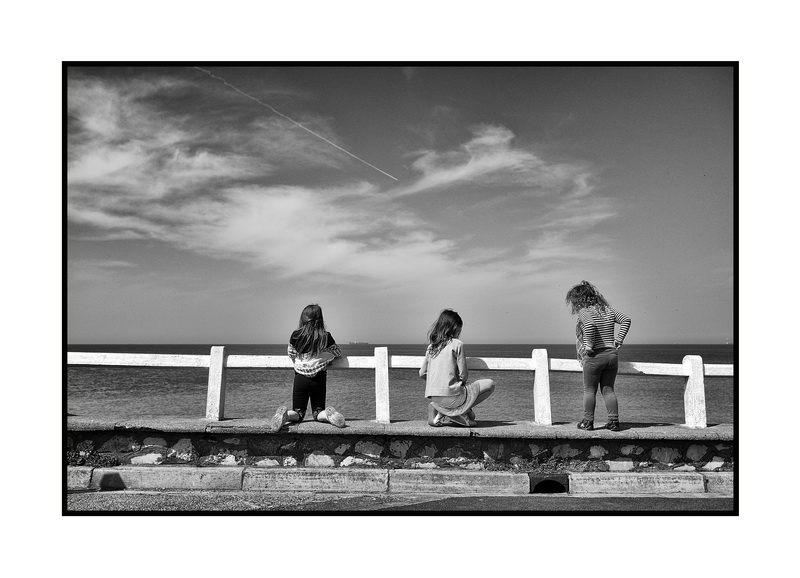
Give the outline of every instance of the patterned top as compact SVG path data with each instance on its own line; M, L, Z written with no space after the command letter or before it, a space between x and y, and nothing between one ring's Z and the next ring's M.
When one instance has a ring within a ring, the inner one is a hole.
M322 371L337 357L342 355L341 350L329 332L327 334L327 341L328 345L322 350L318 352L310 352L298 353L295 346L298 331L294 331L288 345L287 352L294 365L294 371L307 377L313 377Z
M576 345L578 360L582 363L589 350L600 348L620 348L631 325L631 319L621 312L609 306L602 310L596 306L580 309L578 316L578 322L576 326L576 334L577 340ZM620 325L619 332L615 339L615 323Z

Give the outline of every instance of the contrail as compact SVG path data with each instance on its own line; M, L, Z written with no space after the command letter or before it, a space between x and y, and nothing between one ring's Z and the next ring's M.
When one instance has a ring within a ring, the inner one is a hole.
M398 179L371 164L346 150L283 114L278 111L271 106L235 87L219 76L206 69L200 67L194 66L194 68L209 75L210 77L215 79L244 96L269 109L274 113L288 120L297 126L317 137L361 162L398 182Z

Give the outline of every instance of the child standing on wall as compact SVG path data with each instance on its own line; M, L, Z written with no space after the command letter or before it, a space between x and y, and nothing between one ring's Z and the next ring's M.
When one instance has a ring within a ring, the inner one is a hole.
M576 349L577 357L583 369L584 393L583 397L584 415L576 428L584 430L593 430L597 391L599 387L607 409L608 421L604 428L613 431L620 431L618 401L614 390L615 380L618 370L618 350L622 345L631 325L631 318L610 306L601 293L586 280L568 290L565 301L573 315L578 314L576 329ZM615 337L615 324L621 325L618 333Z
M327 366L337 357L341 357L341 351L332 336L325 328L321 307L315 303L305 307L301 314L298 328L291 334L287 350L294 365L294 375L291 411L285 406L279 407L271 421L272 431L277 432L288 422L298 422L303 420L309 401L311 402L312 413L315 420L330 423L340 428L345 427L345 418L332 406L326 406L326 394Z
M457 425L470 427L476 425L475 416L472 408L490 396L496 387L491 379L483 379L467 384L468 374L463 342L459 339L463 325L462 318L454 311L445 308L428 332L429 343L419 375L426 380L425 396L431 400L428 409L428 425L435 427L446 425Z

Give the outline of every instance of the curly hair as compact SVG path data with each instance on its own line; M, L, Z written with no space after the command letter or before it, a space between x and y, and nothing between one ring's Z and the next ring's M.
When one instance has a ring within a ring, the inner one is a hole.
M570 308L572 314L577 314L581 309L593 306L598 306L601 310L611 306L595 286L584 280L579 284L574 286L567 292L565 302Z

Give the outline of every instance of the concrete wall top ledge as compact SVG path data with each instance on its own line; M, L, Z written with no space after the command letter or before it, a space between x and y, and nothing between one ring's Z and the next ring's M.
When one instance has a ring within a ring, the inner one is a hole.
M345 428L340 429L324 423L308 421L281 429L281 434L320 435L418 436L425 437L470 437L536 439L662 439L685 440L734 441L734 426L730 424L721 424L698 429L672 424L623 424L623 429L617 433L604 430L585 431L577 429L574 423L540 426L530 421L500 422L486 421L474 428L448 427L431 428L425 421L396 421L389 424L382 424L367 420L349 420ZM67 431L102 431L143 430L157 432L232 434L271 434L269 419L229 419L218 421L201 418L172 417L168 416L128 418L76 416L67 416Z

